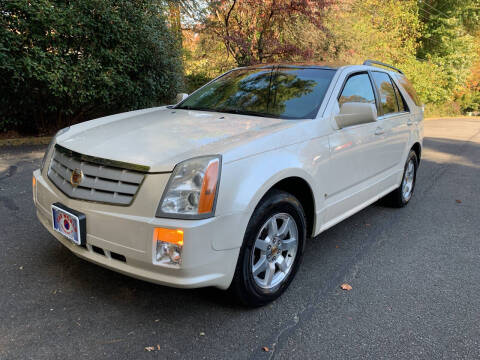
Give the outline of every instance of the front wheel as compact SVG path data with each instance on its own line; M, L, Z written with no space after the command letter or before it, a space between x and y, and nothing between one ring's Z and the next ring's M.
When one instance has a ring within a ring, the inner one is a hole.
M302 206L294 196L286 192L274 190L269 193L256 208L249 222L244 239L244 243L241 249L233 281L230 288L238 299L247 306L260 306L272 301L281 295L286 289L298 270L303 254L305 244L306 228L305 216Z
M389 199L392 206L397 207L402 207L408 204L413 194L414 188L415 188L416 174L418 167L418 159L416 154L412 149L408 156L404 167L404 171L401 185L395 190L389 194Z

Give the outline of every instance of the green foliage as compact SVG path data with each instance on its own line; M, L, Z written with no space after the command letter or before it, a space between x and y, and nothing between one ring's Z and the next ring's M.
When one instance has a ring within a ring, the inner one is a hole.
M431 90L426 92L425 101L433 103L450 103L454 98L454 94L462 88L468 77L476 56L474 35L479 28L478 22L473 21L480 13L480 2L476 0L430 0L429 2L420 2L419 15L423 23L423 30L419 39L420 46L417 52L417 56L430 64L432 77L426 80L425 85L430 86ZM439 82L431 80L436 80L440 78Z
M480 115L480 91L471 91L463 94L458 97L457 101L463 113L473 113L479 115Z
M419 52L419 57L427 60L437 65L444 76L445 81L443 88L447 94L438 101L450 100L454 91L464 84L468 76L476 54L475 53L474 38L470 35L459 25L457 19L436 18L427 24L423 39L423 45Z
M454 117L461 116L462 112L461 105L454 101L450 101L439 104L431 103L426 104L425 107L424 116L428 118L447 117Z
M413 83L415 89L423 103L433 103L437 104L442 103L452 98L452 91L448 87L448 83L447 74L444 72L442 67L430 61L425 61L412 57L405 62L397 64L404 72L409 80Z
M1 4L0 51L0 131L15 127L28 131L51 132L52 128L64 126L70 123L109 113L157 105L171 99L182 85L180 49L176 40L171 34L163 14L165 10L160 2L145 0L35 0L2 0Z
M339 60L349 63L361 63L368 58L377 59L388 63L401 64L414 57L418 45L416 41L421 31L421 25L418 15L417 0L406 0L402 1L392 0L357 0L345 4L342 8L332 10L326 24L329 40L337 50Z
M185 76L185 91L189 94L190 94L211 80L213 79L210 77L205 73L192 73L190 74Z
M185 92L191 93L209 81L221 74L237 66L232 56L229 56L222 41L218 39L210 33L194 33L190 31L185 31L183 41L183 59L185 67Z

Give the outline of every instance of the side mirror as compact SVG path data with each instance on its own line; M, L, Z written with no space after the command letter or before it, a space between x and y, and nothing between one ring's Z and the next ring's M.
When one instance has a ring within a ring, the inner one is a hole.
M180 93L176 95L176 103L179 103L184 100L188 97L188 94L184 93Z
M376 108L374 104L357 102L346 102L340 106L340 112L335 118L337 124L340 128L344 128L350 126L376 121L377 117L377 112Z

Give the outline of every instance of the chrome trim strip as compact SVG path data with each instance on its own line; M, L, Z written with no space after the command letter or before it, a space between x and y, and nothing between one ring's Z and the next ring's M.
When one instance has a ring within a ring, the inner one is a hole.
M119 161L101 158L83 154L78 153L72 150L66 148L56 143L55 149L65 154L70 157L72 157L81 161L85 161L98 164L99 165L112 167L146 173L149 171L150 167L148 166L135 164Z

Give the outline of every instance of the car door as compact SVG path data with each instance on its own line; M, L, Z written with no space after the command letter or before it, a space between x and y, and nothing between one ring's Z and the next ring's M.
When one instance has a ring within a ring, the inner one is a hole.
M378 145L378 153L376 158L387 178L382 185L385 189L395 184L399 170L403 171L404 156L409 139L411 120L407 105L398 90L388 73L380 71L372 71L371 74L376 88L379 105L379 115L377 119L378 126L384 134Z
M383 139L383 133L379 132L377 121L367 123L359 124L334 130L329 136L330 156L328 181L326 181L325 206L325 227L329 227L329 222L336 222L339 218L343 218L354 212L356 207L360 206L378 193L375 187L376 179L383 165L378 163L378 145ZM370 75L365 71L352 73L347 77L342 88L338 93L336 109L334 112L339 112L343 104L347 102L359 102L376 104L376 95Z

